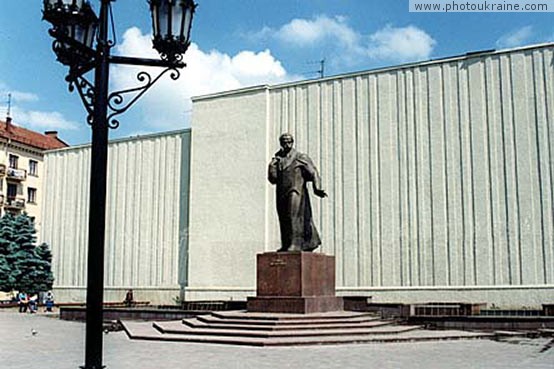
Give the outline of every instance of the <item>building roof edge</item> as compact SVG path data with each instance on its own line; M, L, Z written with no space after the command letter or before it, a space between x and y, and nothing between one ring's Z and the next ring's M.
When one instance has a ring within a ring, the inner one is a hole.
M455 61L472 59L472 58L510 53L520 51L554 47L554 42L548 42L546 43L535 44L497 50L492 49L473 51L458 55L401 64L390 66L345 73L321 78L310 79L287 82L271 85L260 85L225 91L203 95L195 96L191 98L193 102L211 99L219 97L235 95L266 89L268 90L279 89L288 87L347 78L363 75L381 73L389 71L398 70L444 63Z

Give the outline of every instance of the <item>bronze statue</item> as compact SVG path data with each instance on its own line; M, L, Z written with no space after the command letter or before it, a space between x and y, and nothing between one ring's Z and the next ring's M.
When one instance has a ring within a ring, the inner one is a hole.
M326 193L321 187L321 181L316 168L311 159L305 154L297 152L293 147L294 140L292 135L284 132L279 139L281 148L271 160L268 170L268 178L269 182L276 185L276 195L277 211L280 223L281 241L281 248L277 251L314 251L321 243L320 237L313 223L310 201L306 182L312 182L315 195L322 198L327 197Z

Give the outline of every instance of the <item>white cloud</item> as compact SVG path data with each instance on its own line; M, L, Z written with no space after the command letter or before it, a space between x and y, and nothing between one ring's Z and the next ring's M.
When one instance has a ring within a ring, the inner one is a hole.
M15 123L24 127L38 131L51 130L75 130L79 128L78 123L67 119L61 113L57 112L26 110L17 106L12 109L12 116Z
M421 60L429 58L436 43L436 41L424 31L414 26L409 26L401 28L396 28L391 26L387 26L382 29L374 33L369 37L370 41L367 51L369 56L378 59L405 62L403 61Z
M79 125L75 122L65 118L62 113L54 111L45 111L29 109L21 105L21 104L38 102L40 100L37 94L30 92L20 91L12 89L5 83L0 80L0 96L1 106L5 107L5 114L7 114L8 98L8 94L11 94L11 101L10 114L15 124L38 131L51 130L73 130L78 129ZM0 116L2 120L6 116Z
M339 16L333 18L323 15L309 19L295 19L277 29L265 27L251 38L252 40L272 37L287 45L299 47L318 47L326 50L333 55L328 55L334 64L353 65L365 58L394 62L402 62L429 59L436 44L435 40L423 30L412 25L404 27L393 27L389 25L369 35L365 35L357 31L350 26L347 18Z
M9 93L11 96L11 100L12 104L16 103L25 102L35 102L39 100L39 96L33 93L19 91L10 89L6 84L0 81L0 95L1 99L7 102Z
M264 41L274 36L275 32L276 31L272 28L267 26L264 26L261 30L257 31L240 32L239 34L244 38L248 40L253 42L257 42Z
M505 34L499 38L496 42L497 47L502 48L509 48L519 46L529 42L534 33L532 26L525 26Z
M207 52L202 51L194 42L185 55L186 68L182 69L180 78L174 82L168 75L161 78L141 99L141 111L144 121L153 129L174 129L183 128L191 110L190 97L200 95L239 88L253 85L272 84L289 81L295 78L287 73L280 62L267 50L258 52L250 51L242 51L233 56L214 50ZM124 33L122 42L117 48L117 53L158 59L157 52L152 49L150 35L145 35L137 28L131 28ZM118 90L135 86L140 83L136 80L137 73L145 68L117 66L113 68L112 73L113 88ZM149 73L154 76L163 69L157 68L148 68Z
M337 41L348 47L353 47L359 43L360 35L349 26L345 17L338 16L333 18L323 15L310 20L304 19L295 19L281 27L276 33L276 37L286 42L296 44L300 46L304 46L327 40Z

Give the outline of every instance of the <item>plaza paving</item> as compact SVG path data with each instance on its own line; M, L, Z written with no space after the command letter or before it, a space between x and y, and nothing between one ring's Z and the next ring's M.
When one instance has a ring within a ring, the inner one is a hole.
M520 368L524 369L554 368L554 348L544 350L551 340L547 338L531 339L522 339L500 342L480 340L408 343L360 344L274 348L265 348L171 342L131 341L123 332L112 332L104 336L104 363L108 369L209 368L297 368L310 369L339 368L403 368L450 369L473 368L501 369ZM85 327L83 323L62 321L53 316L20 314L15 310L0 309L0 369L52 368L59 369L76 369L83 364Z

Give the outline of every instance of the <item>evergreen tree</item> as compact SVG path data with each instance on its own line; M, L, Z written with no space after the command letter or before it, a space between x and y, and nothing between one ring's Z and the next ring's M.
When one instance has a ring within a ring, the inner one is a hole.
M36 247L36 232L33 219L25 214L14 216L10 214L5 214L0 220L0 290L9 291L13 289L33 294L51 289L54 280L51 268L52 255L48 245L44 243Z
M0 255L8 256L11 252L12 244L15 240L15 218L11 213L6 213L0 219Z
M14 282L11 272L11 269L7 260L6 256L0 254L0 291L4 291L7 292L12 290Z
M12 267L12 275L15 282L16 289L30 293L37 293L36 289L34 285L34 280L36 277L36 268L38 261L35 254L36 232L33 220L24 213L15 217L15 239L12 253L14 260Z
M52 254L47 243L41 243L35 250L36 259L35 274L35 281L34 281L37 291L47 291L51 289L53 284L54 279L53 274L51 268Z
M16 246L15 243L15 217L9 213L0 218L0 291L9 291L13 289L15 281L12 265L15 260L14 257L13 252Z

